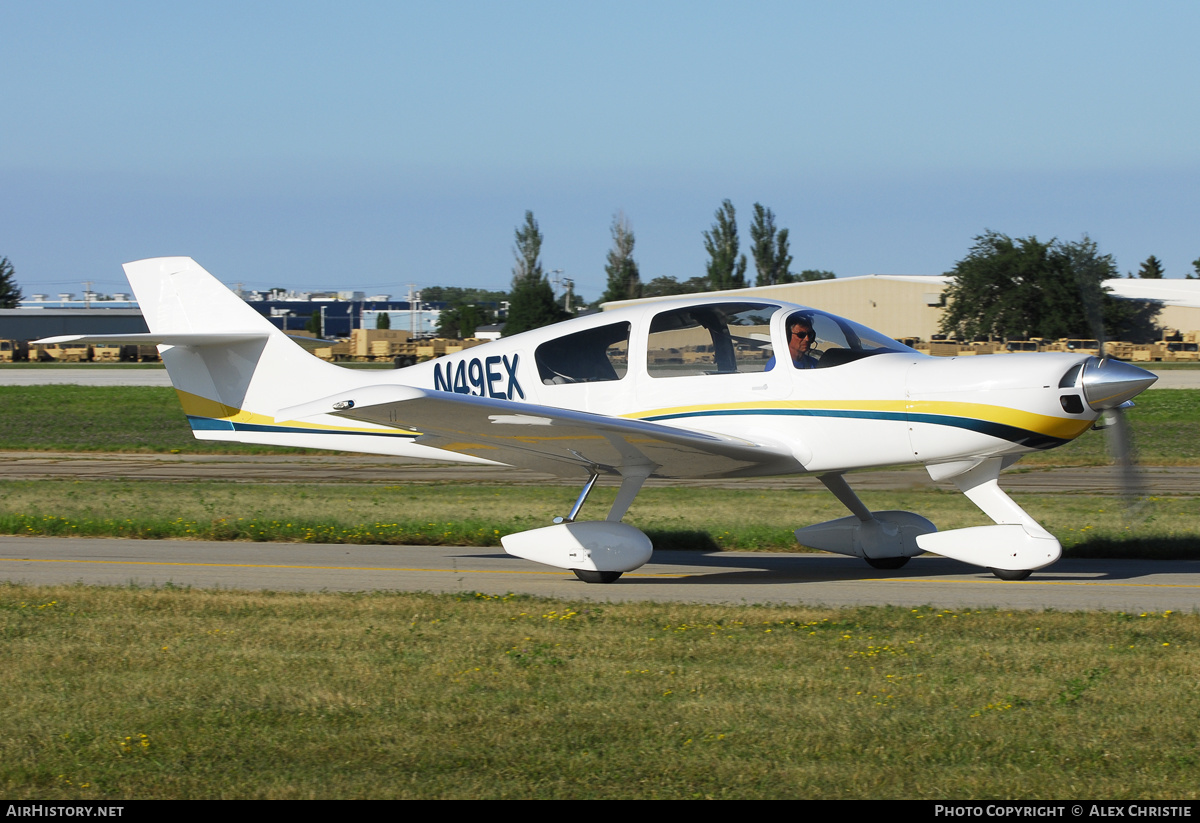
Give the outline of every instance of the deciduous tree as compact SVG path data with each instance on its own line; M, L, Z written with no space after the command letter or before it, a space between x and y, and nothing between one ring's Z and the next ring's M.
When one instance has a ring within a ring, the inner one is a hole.
M622 211L614 215L611 229L613 244L608 253L605 269L608 278L606 290L601 298L601 302L638 298L642 296L643 290L637 265L632 256L635 240L634 234L628 220Z
M527 211L524 224L515 230L516 244L513 249L516 260L513 270L512 288L509 299L510 307L502 336L508 336L554 323L564 317L554 298L553 291L543 271L540 259L543 237L531 211Z
M1109 339L1136 339L1146 335L1158 305L1141 301L1123 301L1112 297L1103 281L1119 276L1112 256L1100 253L1096 243L1086 235L1078 242L1040 241L1035 237L1013 239L989 230L976 238L970 253L947 274L954 279L945 291L948 305L941 322L942 331L966 339L990 335L1009 338L1045 337L1049 338L1105 336Z
M441 311L438 320L437 333L440 337L453 338L467 338L474 337L478 326L487 324L491 322L490 312L485 308L470 304L459 302Z
M834 272L825 270L817 270L807 269L794 276L795 282L805 282L836 279L836 275Z
M758 203L754 203L754 216L750 230L751 251L755 261L757 273L756 286L766 286L792 282L790 267L793 259L788 250L788 229L776 229L774 212Z
M706 250L711 258L706 269L711 290L721 290L745 287L745 273L747 262L745 255L738 256L739 246L735 209L730 200L726 199L715 213L716 221L709 231L703 233Z
M681 283L673 277L664 276L653 279L643 287L643 297L651 297L700 293L710 291L708 277L695 277Z

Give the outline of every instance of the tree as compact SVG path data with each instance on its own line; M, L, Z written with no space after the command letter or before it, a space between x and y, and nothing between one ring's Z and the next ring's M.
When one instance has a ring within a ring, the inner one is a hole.
M496 309L500 303L508 299L508 293L503 291L486 290L477 288L451 287L435 286L423 287L419 293L419 300L424 303L437 302L444 302L451 305L462 303L481 305L488 305Z
M700 293L710 291L708 277L696 277L680 283L673 277L664 276L653 279L643 287L643 297L652 297Z
M704 232L705 248L711 258L706 267L710 290L722 290L745 287L745 273L747 262L745 255L738 257L739 243L737 230L735 209L730 200L726 199L715 213L716 221L710 231Z
M756 286L766 286L792 282L790 270L792 259L788 249L788 228L776 230L774 213L769 209L765 209L760 203L754 203L754 217L750 230L752 245L751 250L755 261L757 273Z
M1142 279L1162 279L1164 275L1164 271L1160 262L1153 254L1141 265L1137 276Z
M317 336L321 335L321 316L319 310L314 310L306 324L306 330Z
M642 296L643 289L637 265L632 256L635 240L631 226L623 212L619 212L614 216L611 230L613 245L608 254L605 269L608 279L607 288L601 298L601 302L638 298Z
M16 308L23 295L15 279L14 267L6 256L0 259L0 308Z
M485 308L463 302L458 302L439 312L437 333L440 337L453 338L467 338L474 337L478 326L489 324L492 320L490 312Z
M1186 279L1195 279L1200 278L1200 258L1197 258L1192 264L1195 271L1195 275L1190 273L1186 275Z
M1105 336L1109 339L1132 339L1145 334L1159 306L1150 302L1124 301L1113 298L1103 281L1119 276L1112 256L1100 254L1096 243L1085 235L1079 242L1038 241L1036 237L1014 239L990 230L975 238L971 252L947 275L954 279L944 292L949 304L940 323L943 332L967 339L989 335L1010 338L1045 337L1049 338Z
M794 276L796 282L805 282L827 280L836 279L836 275L833 271L807 269Z
M381 312L376 315L376 329L383 330L391 329L390 320L390 314L386 312Z
M555 301L552 289L542 270L540 255L543 237L531 210L526 212L524 225L515 230L516 244L513 250L516 261L513 270L512 289L510 293L508 316L502 336L508 336L554 323L563 317Z

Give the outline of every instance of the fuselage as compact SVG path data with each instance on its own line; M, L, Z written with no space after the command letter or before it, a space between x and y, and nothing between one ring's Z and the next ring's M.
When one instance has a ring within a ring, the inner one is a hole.
M692 299L639 305L549 326L393 372L363 372L321 363L323 387L393 384L643 420L686 429L717 433L780 447L792 453L807 472L821 472L1018 454L1061 445L1089 428L1099 413L1083 401L1078 381L1063 385L1069 372L1089 359L1086 355L1058 354L931 358L863 326L812 308L774 301ZM269 391L249 391L234 413L196 414L188 409L198 436L455 460L465 458L419 445L414 435L334 417L303 422L274 420L274 411L311 397L312 386L278 383ZM789 354L789 335L797 331L796 318L809 322L814 338L811 355L794 364Z

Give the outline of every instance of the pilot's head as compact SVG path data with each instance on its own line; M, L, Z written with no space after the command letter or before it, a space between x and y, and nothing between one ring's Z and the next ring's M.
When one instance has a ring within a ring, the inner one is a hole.
M786 324L788 336L788 344L789 352L793 362L797 362L808 353L815 338L815 334L811 318L807 315L798 313L789 317Z

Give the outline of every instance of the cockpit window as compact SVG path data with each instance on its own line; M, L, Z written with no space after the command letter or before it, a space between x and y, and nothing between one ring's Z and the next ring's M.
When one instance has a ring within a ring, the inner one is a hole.
M789 314L784 322L784 331L788 344L788 357L796 368L801 369L834 367L873 355L888 352L916 353L914 350L880 333L847 319L812 309L802 309ZM774 368L774 357L767 368Z
M684 308L659 313L652 321L647 342L647 371L652 378L761 372L766 366L771 350L770 319L779 306L754 303L729 303Z
M583 383L620 380L628 371L628 344L631 326L627 321L599 327L563 336L542 344L535 350L535 360L543 384Z

